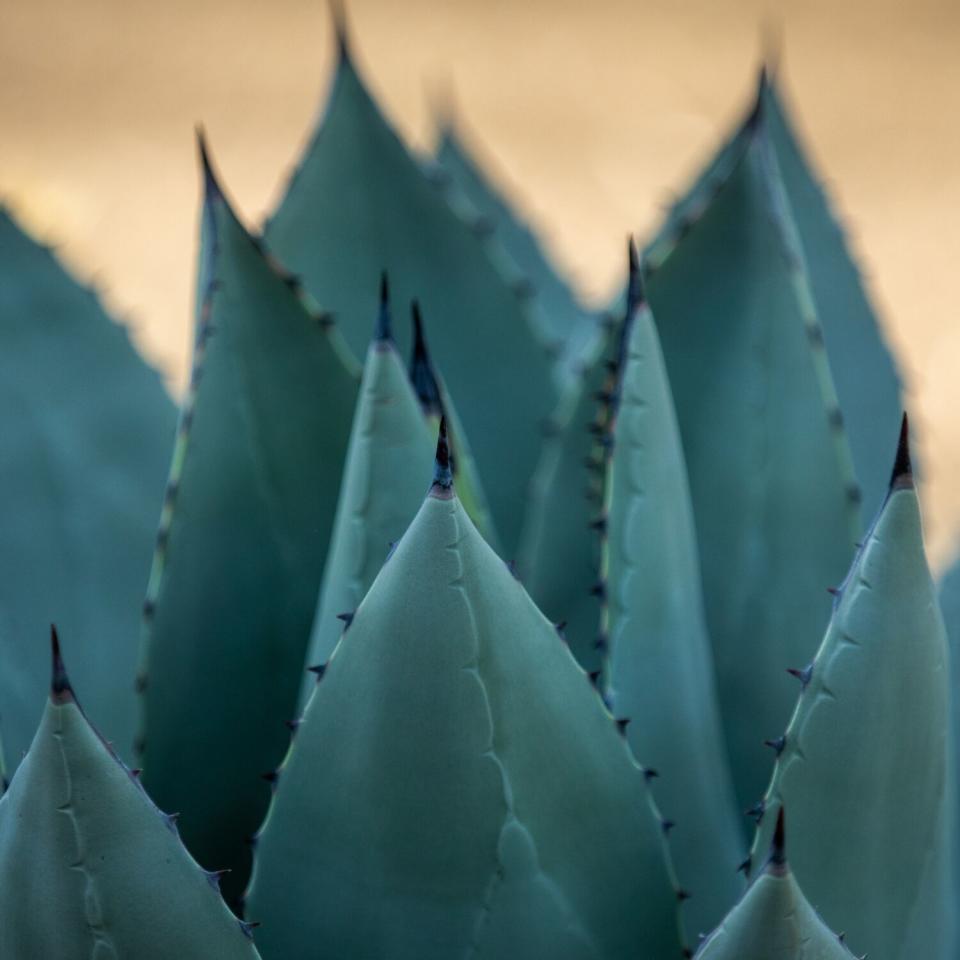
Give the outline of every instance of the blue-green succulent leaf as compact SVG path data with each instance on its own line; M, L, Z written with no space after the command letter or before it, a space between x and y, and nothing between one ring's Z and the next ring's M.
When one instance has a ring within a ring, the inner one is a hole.
M766 848L778 808L784 806L803 843L795 848L792 861L799 883L831 927L845 929L852 950L897 960L953 956L953 903L949 869L951 820L947 808L947 747L949 720L948 659L944 627L924 554L919 505L911 476L905 428L889 495L837 595L831 622L804 683L763 804L753 854Z
M741 887L734 869L742 857L744 838L732 784L720 720L711 649L704 613L697 547L681 442L656 330L648 305L642 300L628 319L613 401L614 411L610 427L611 451L607 467L602 581L605 600L604 631L608 646L605 664L606 690L614 715L630 719L626 736L636 756L660 772L658 798L677 825L671 830L671 848L680 876L688 877L692 895L685 914L689 932L706 931L716 926L735 900Z
M563 383L595 352L599 330L595 317L583 305L544 251L538 238L489 178L449 116L443 116L441 120L434 158L441 172L449 177L454 189L458 190L495 235L518 274L529 284L533 297L530 307L537 322L541 341L555 354Z
M183 410L146 605L141 679L143 714L142 752L146 786L162 807L181 811L184 841L202 861L233 870L224 885L232 895L241 889L251 858L244 842L260 823L270 795L259 775L275 766L287 745L284 723L296 714L303 667L333 521L359 377L343 363L344 351L327 319L307 309L290 278L278 270L239 223L206 164L197 329L192 380Z
M4 583L0 606L0 701L8 761L14 768L35 733L49 670L42 640L52 619L80 639L74 672L104 732L128 758L132 750L137 701L133 688L140 612L177 414L159 376L139 356L124 328L110 319L94 291L82 286L66 272L50 251L28 237L5 210L0 209L0 500L0 582Z
M681 433L699 543L707 623L713 647L724 730L739 801L746 808L760 795L769 777L770 758L759 742L783 728L795 693L783 670L808 662L828 614L824 591L843 577L859 530L859 497L804 264L761 110L754 112L730 149L720 178L710 184L709 197L650 248L647 290L657 324Z
M365 596L318 683L279 774L273 803L258 839L248 907L262 921L265 950L292 960L314 957L320 943L331 956L380 956L426 960L456 956L551 958L676 958L681 948L676 912L678 896L660 822L643 774L588 679L523 588L476 530L453 492L443 428L434 485L420 511Z
M431 325L431 344L439 367L456 390L457 399L480 468L507 463L509 469L487 470L486 491L504 548L511 554L516 547L528 483L539 453L539 427L556 402L549 357L537 338L521 298L502 279L479 238L432 185L385 120L365 88L341 36L341 54L323 119L266 230L267 243L335 315L347 342L359 357L366 348L376 280L384 269L389 272L397 303L418 298ZM408 345L405 329L396 332L403 353Z
M202 870L180 842L174 817L162 814L143 790L135 772L128 769L87 720L66 677L54 638L54 680L36 736L0 804L0 955L11 960L122 960L258 960L249 929L231 914L218 891L219 875Z
M783 811L781 807L770 853L750 888L719 926L704 942L696 955L696 960L852 960L852 956L843 944L842 938L828 928L806 898L787 862L784 845Z

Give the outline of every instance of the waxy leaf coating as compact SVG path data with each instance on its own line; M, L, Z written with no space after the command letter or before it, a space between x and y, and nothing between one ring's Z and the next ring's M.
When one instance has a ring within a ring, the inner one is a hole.
M344 362L342 346L326 319L308 310L289 277L277 270L237 220L206 163L196 347L191 385L185 400L147 600L141 681L143 711L142 752L146 786L163 808L179 810L184 841L203 862L232 870L224 885L233 896L241 889L251 858L245 841L261 821L270 793L260 775L276 766L287 744L284 723L296 714L304 662L333 521L358 380Z
M418 297L430 324L431 346L439 367L452 385L485 482L491 511L505 549L512 555L519 535L527 486L538 456L541 422L551 413L555 400L550 358L537 337L521 299L505 284L477 236L435 189L382 116L360 78L341 35L341 53L323 118L264 233L269 245L336 317L347 343L358 357L365 350L375 301L376 281L384 269L390 274L395 302L406 303ZM406 331L398 328L397 339L404 353L407 346Z
M896 960L952 955L954 906L949 871L951 821L947 810L948 660L944 627L924 555L918 499L909 472L897 472L885 503L836 598L833 615L793 714L765 801L753 853L765 849L778 808L783 805L802 843L796 845L791 859L800 884L830 926L845 930L852 951Z
M649 796L645 776L587 678L516 579L476 531L451 487L447 444L441 439L436 484L360 605L323 673L278 776L275 798L258 839L248 907L262 921L265 949L288 960L330 955L427 959L464 955L536 958L674 958L680 952L676 893L658 814Z
M201 869L179 840L174 820L158 810L140 784L135 773L126 768L84 716L55 653L54 682L36 736L0 804L0 956L10 960L127 960L258 960L248 932L228 910L218 890L218 877Z

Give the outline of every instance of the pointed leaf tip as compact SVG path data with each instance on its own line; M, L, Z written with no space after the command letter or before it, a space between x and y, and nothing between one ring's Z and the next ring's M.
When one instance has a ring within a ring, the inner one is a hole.
M439 386L431 363L424 332L419 302L414 299L411 304L413 329L413 349L410 363L409 374L413 388L425 412L429 415L442 416L442 402Z
M374 339L379 342L392 341L392 326L389 299L389 281L387 272L383 271L381 275L379 313L375 330Z
M431 493L436 496L452 496L453 476L451 467L447 432L446 417L442 416L440 420L436 453L433 483Z
M330 14L334 30L337 53L341 63L345 62L350 60L349 35L345 3L341 0L329 0Z
M912 466L910 454L909 425L907 413L903 413L896 455L890 482L890 488L909 487L913 485Z
M223 194L215 174L205 131L201 124L196 124L195 131L197 145L203 180L205 196L207 200L222 198Z
M770 852L768 863L775 866L782 866L786 864L785 836L785 812L782 803L778 811L775 829L771 843Z
M51 624L52 673L51 678L51 701L56 704L60 704L75 701L72 688L64 666L56 625Z
M644 302L646 298L642 275L640 260L634 239L631 235L628 239L628 313Z

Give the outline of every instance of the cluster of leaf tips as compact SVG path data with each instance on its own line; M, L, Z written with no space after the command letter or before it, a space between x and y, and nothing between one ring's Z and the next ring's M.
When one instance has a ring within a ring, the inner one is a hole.
M261 237L235 214L201 134L202 202L193 372L179 411L98 302L0 212L0 375L4 544L0 548L0 706L8 767L0 770L0 955L11 960L262 957L266 960L671 960L830 960L868 953L873 960L956 960L958 706L943 617L926 563L900 380L837 222L789 123L777 84L764 70L751 109L640 252L629 242L625 295L603 314L583 306L472 157L460 125L444 115L434 156L414 157L384 119L361 79L340 17L337 68L322 121ZM93 726L78 703L53 632L53 682L37 635L51 619L63 629ZM960 575L943 583L943 607L960 634Z

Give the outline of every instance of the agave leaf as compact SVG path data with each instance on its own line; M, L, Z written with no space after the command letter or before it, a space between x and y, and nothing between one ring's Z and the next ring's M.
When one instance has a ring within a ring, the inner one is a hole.
M530 489L529 501L518 552L518 571L535 602L550 617L563 625L563 633L576 659L590 674L600 670L604 640L600 634L601 602L596 586L600 562L600 543L596 528L602 524L605 454L600 441L604 431L607 406L623 323L623 313L616 320L612 314L598 324L596 352L580 370L564 395L550 423Z
M94 291L80 286L47 250L24 234L7 211L0 209L0 430L4 450L0 462L0 498L4 504L0 542L0 581L4 586L0 607L0 697L8 759L15 767L35 732L49 669L41 645L35 642L54 619L82 639L75 670L106 735L129 755L137 706L133 687L140 609L176 418L175 408L156 372L146 365L130 341L126 329L110 320Z
M793 861L798 881L831 926L845 928L852 950L895 959L952 956L952 905L947 859L950 823L946 807L946 755L949 720L946 637L924 553L919 507L911 476L905 424L888 497L835 600L833 616L789 724L762 811L753 854L767 846L777 810L784 805L805 843L795 851Z
M885 493L883 482L889 451L895 443L895 425L902 406L900 376L840 226L831 209L830 202L801 148L776 85L763 74L761 80L764 116L804 254L809 280L823 334L840 408L845 421L855 470L863 489L865 516L870 517L878 510Z
M54 671L50 693L36 736L0 805L0 955L11 958L56 958L60 960L112 960L123 957L151 960L257 959L249 928L232 917L218 891L218 875L203 871L180 842L174 819L161 813L146 794L133 771L128 770L87 720L65 674L54 633Z
M938 597L946 628L950 661L951 723L949 746L948 793L948 808L951 812L952 821L951 826L953 837L951 848L953 852L951 865L953 872L955 888L960 895L960 797L957 780L960 769L960 693L960 637L960 560L955 560L941 579L938 590Z
M769 856L743 898L730 912L719 927L705 941L696 955L696 960L851 960L851 954L843 945L842 940L825 925L808 901L788 865L785 855L783 809L781 807Z
M561 383L566 383L582 363L596 351L598 331L596 318L584 307L545 253L536 235L494 185L476 160L450 115L440 117L439 138L435 150L435 159L441 171L472 207L481 223L495 234L518 274L533 292L531 307L541 341L556 355Z
M498 553L502 551L477 464L465 430L442 376L434 367L428 349L419 302L414 301L412 310L414 333L409 373L411 381L421 403L431 437L436 437L441 417L445 417L448 427L452 470L457 484L458 496L468 515L484 538Z
M278 776L274 800L258 840L249 900L250 914L262 920L269 951L291 959L315 956L318 943L332 956L378 956L386 947L393 958L446 958L459 955L545 957L676 957L680 951L675 890L662 830L643 775L601 701L550 624L475 529L453 492L445 434L442 425L435 482L423 506L361 603L322 675Z
M457 389L457 396L478 461L481 465L507 463L510 468L490 473L486 493L506 551L515 550L528 482L537 461L540 423L548 416L555 402L550 360L536 337L521 299L506 286L484 250L483 241L454 213L442 195L434 189L377 108L358 76L341 32L339 61L322 122L280 205L266 226L266 240L282 261L303 276L306 286L334 312L347 341L358 356L365 348L375 303L371 292L382 270L390 272L396 298L403 303L418 297L431 323L431 342L439 366ZM398 342L405 351L407 338L398 331Z
M250 862L244 841L262 819L270 794L259 775L275 766L287 744L284 724L296 711L303 665L330 535L357 388L357 376L344 365L336 334L322 318L309 312L290 283L264 256L234 215L205 160L206 193L202 226L200 292L193 376L183 412L148 595L142 671L145 781L162 807L183 811L181 826L186 844L203 862L232 869L224 887L231 893L240 890Z
M712 186L709 201L679 221L676 232L650 249L649 298L657 323L681 432L698 537L707 621L713 649L724 729L739 801L746 807L757 798L769 777L769 760L758 743L758 731L773 736L787 719L793 695L783 669L807 662L827 614L815 600L844 574L859 527L859 497L803 261L761 109L753 112L736 144L736 160Z
M327 558L307 656L308 664L326 663L340 637L343 624L339 617L352 614L378 573L393 542L398 541L420 507L429 478L424 469L434 445L434 438L392 339L385 277L377 333L368 351L347 454L333 534ZM312 677L303 691L303 703L312 689Z
M6 790L8 786L8 779L4 756L3 745L2 740L0 740L0 795L2 795Z
M676 822L671 849L680 875L690 877L692 899L685 912L689 931L713 929L735 900L740 886L733 868L742 857L743 839L721 728L710 645L705 622L696 541L682 449L674 409L653 318L642 297L628 317L614 396L610 433L612 449L607 467L603 558L604 634L608 638L605 671L608 698L615 716L631 719L626 733L633 753L661 773L659 798Z

